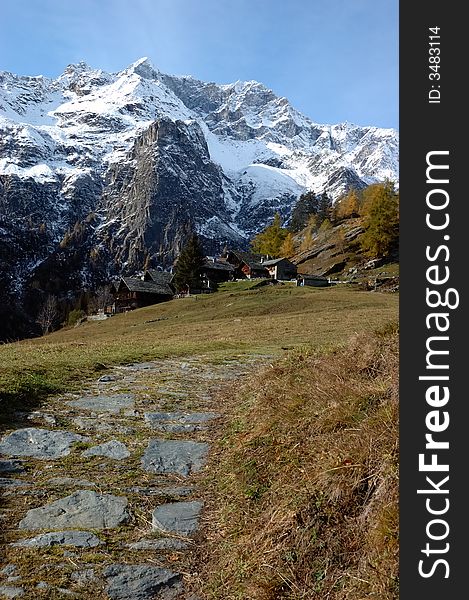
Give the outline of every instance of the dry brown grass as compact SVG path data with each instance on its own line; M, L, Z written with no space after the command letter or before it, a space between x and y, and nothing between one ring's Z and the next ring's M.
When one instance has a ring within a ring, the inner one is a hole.
M356 335L346 347L327 354L297 352L264 370L226 399L229 414L227 430L216 446L209 469L206 516L199 554L194 559L198 574L195 585L204 598L229 600L240 599L248 600L301 599L357 600L367 598L395 600L398 596L398 334L392 326L386 332Z

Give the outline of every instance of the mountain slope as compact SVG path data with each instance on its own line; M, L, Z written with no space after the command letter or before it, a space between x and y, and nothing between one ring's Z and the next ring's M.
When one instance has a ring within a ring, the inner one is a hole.
M208 252L215 252L226 244L242 247L278 210L286 220L293 204L304 190L326 191L335 199L351 185L358 187L387 178L398 180L398 136L396 131L348 124L318 125L294 109L288 102L255 80L224 85L164 74L153 67L148 59L140 59L119 73L107 73L82 63L71 65L55 80L42 77L23 77L0 71L0 244L21 249L2 264L16 297L30 288L38 271L46 274L50 262L64 264L71 249L83 254L74 267L80 284L90 286L104 277L141 268L146 256L166 266L172 262L191 227L201 234ZM83 236L70 235L79 223L86 229L86 248L82 248ZM67 291L59 281L56 290L46 289L55 293ZM90 252L95 263L90 269Z

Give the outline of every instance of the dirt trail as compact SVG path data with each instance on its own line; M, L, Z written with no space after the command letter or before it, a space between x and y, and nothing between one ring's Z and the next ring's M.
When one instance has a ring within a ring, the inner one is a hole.
M4 535L0 565L0 598L67 598L127 600L196 598L185 593L185 584L190 577L187 560L203 509L202 494L197 484L206 464L213 428L224 409L217 404L217 394L223 386L246 375L266 357L254 356L215 363L201 357L162 360L116 367L78 394L67 394L48 401L41 410L18 416L20 424L0 439L0 482L3 498L0 525Z

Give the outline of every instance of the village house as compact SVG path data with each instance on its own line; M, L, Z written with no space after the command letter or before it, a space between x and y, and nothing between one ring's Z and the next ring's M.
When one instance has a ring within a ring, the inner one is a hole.
M262 263L262 261L266 258L264 255L245 252L227 250L223 257L223 258L234 267L234 279L248 279L269 277L269 273Z
M114 297L114 312L124 312L170 300L174 297L174 290L170 284L164 282L160 283L153 281L147 281L137 278L121 277L119 281L115 283L111 286L111 292Z
M170 286L174 290L172 283L174 276L174 274L170 272L154 269L148 269L144 272L143 281L148 282L152 282L164 285L166 284Z
M272 278L277 280L281 280L288 281L296 278L297 274L297 267L292 262L285 258L276 258L278 259L266 260L262 261L262 265L266 268Z
M201 271L202 280L207 288L214 288L219 283L225 282L234 279L234 275L235 269L233 265L222 259L216 259L213 257L206 257L204 264Z
M298 274L296 280L297 278L296 285L300 286L326 287L330 285L329 280L325 277L319 275L303 274Z

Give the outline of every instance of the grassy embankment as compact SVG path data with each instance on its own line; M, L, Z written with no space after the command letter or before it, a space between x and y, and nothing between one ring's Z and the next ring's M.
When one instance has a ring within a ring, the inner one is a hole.
M275 356L265 369L235 386L219 406L226 414L224 429L214 439L210 463L205 477L206 503L200 558L194 555L197 591L206 599L241 600L309 599L350 600L366 598L397 599L397 445L398 441L397 380L398 362L397 333L388 326L386 334L372 332L397 319L398 296L359 291L343 286L321 289L280 286L249 290L246 284L226 284L218 294L178 300L48 335L47 337L0 346L0 389L3 418L10 419L8 407L32 406L52 392L76 388L84 379L113 364L168 356L200 354L209 361L253 352Z
M217 441L205 478L204 528L194 563L196 593L207 600L359 600L367 599L397 600L399 594L398 577L398 335L395 326L389 325L379 333L361 333L339 350L327 352L294 351L232 391L224 400L228 426L222 438Z

